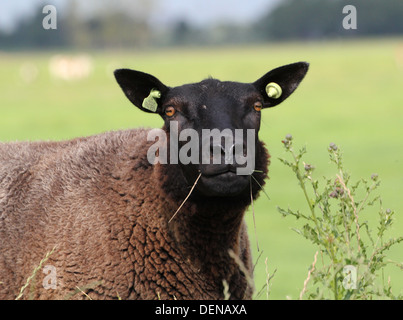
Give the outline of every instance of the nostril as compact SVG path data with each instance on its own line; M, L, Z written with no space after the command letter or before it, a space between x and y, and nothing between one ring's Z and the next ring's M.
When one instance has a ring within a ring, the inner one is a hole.
M213 144L210 146L210 150L211 154L210 152L211 155L216 154L220 154L218 155L225 154L225 149L222 145L218 144Z
M223 155L225 152L220 144L211 144L210 147L210 162L211 160L213 164L221 164L221 159Z
M220 144L216 143L218 144L211 144L210 147L210 159L224 157L226 163L232 163L232 159L237 156L246 156L246 151L247 153L246 146L242 143L238 143L232 144L228 146Z
M227 150L229 151L225 153L225 163L228 164L233 164L234 160L235 153L236 148L235 144L232 144Z
M246 151L246 147L245 144L241 143L236 143L232 146L231 153L234 155L241 155L245 156Z
M235 144L232 144L229 149L229 154L234 155L235 155Z
M225 164L232 164L233 162L233 158L235 150L235 146L231 144L228 148L224 143L224 145L216 143L217 144L212 144L210 147L210 159L213 159L213 164L223 164L223 159Z
M236 143L231 146L231 151L234 155L237 151L239 152L240 151L244 152L246 148L245 144L241 142L241 143L234 142Z

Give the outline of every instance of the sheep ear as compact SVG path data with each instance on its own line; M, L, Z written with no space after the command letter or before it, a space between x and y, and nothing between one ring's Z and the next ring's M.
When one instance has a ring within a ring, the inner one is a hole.
M127 69L117 69L114 73L116 79L128 99L136 106L140 109L146 112L156 113L160 113L163 96L168 92L169 88L152 75L138 71Z
M278 105L291 95L303 79L307 72L309 67L309 64L305 62L299 62L279 67L270 71L255 82L253 84L264 97L264 109Z

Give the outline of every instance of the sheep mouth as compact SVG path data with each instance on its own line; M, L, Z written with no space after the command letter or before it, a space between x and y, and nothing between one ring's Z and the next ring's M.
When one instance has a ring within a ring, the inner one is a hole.
M202 176L204 177L208 177L227 176L231 176L235 174L236 174L236 168L232 166L225 166L227 167L217 168L207 168L204 170L202 170Z
M202 165L198 167L185 167L184 171L187 182L190 186L194 184L196 179L195 192L203 196L212 197L229 197L236 196L248 190L249 184L249 176L236 174L238 166L229 164L225 165ZM196 177L200 175L200 180Z
M203 177L207 179L222 179L229 180L237 178L238 176L236 173L228 170L228 171L217 173L216 174L204 175L202 173L202 177Z
M249 185L249 179L245 176L236 174L236 168L232 166L225 166L227 167L215 168L207 168L201 171L201 177L200 181L197 186L197 189L207 196L229 197L238 195L244 191Z

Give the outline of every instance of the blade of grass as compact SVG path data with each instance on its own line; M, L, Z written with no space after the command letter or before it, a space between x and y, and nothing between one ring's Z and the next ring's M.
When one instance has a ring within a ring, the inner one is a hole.
M22 288L21 287L19 295L16 298L15 300L19 300L23 295L24 294L24 290L28 287L29 283L33 280L36 275L37 272L41 269L43 264L47 261L51 254L55 251L56 247L56 245L52 250L48 252L45 256L40 262L38 266L34 269L32 274L28 277L26 282Z
M173 215L168 222L169 223L171 222L180 210L190 196L194 189L197 183L201 176L201 173L200 173L194 183L190 191L182 203Z
M255 237L256 239L257 251L260 252L259 245L257 234L256 225L255 216L254 205L252 191L252 179L250 179L250 194L252 210L254 226ZM251 176L252 178L252 175Z

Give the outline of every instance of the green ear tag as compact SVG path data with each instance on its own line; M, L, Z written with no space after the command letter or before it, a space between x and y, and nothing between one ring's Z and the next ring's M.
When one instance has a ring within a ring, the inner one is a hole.
M149 96L144 99L142 105L143 108L149 110L153 112L156 112L158 105L156 99L159 99L161 96L161 92L155 89L152 89L150 92Z
M267 94L269 98L278 99L282 94L282 90L280 86L276 83L272 82L268 84L265 89Z

